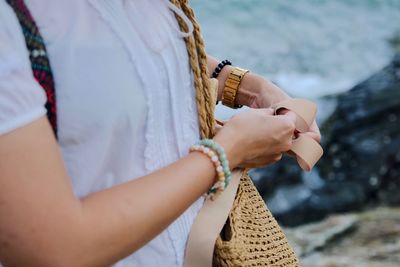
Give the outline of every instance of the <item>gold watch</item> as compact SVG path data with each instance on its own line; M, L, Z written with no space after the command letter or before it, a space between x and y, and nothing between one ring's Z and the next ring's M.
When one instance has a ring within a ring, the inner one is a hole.
M241 82L245 74L249 72L249 70L243 69L238 67L234 67L227 77L223 91L222 98L222 104L229 107L234 109L242 107L242 105L238 105L235 103L236 99L237 92L239 88Z

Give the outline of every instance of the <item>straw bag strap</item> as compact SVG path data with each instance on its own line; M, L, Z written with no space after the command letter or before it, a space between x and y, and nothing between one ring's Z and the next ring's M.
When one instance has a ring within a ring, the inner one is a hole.
M195 220L190 233L186 249L185 260L184 267L211 267L212 265L213 253L215 242L225 223L234 201L241 177L245 173L244 170L237 170L232 173L232 179L229 185L222 194L221 194L213 201L207 199Z
M246 172L246 170L234 170L232 180L227 189L214 200L207 199L195 220L188 239L185 256L185 267L212 267L213 253L215 242L223 227L227 219L235 198L240 179ZM297 117L296 124L296 129L300 134L293 142L292 151L296 156L298 163L302 169L309 171L321 157L323 153L321 146L309 136L301 134L307 131L313 122L315 118L317 108L315 104L310 101L301 99L290 99L290 100L279 103L273 107L276 115L282 108L288 109L296 113Z
M321 157L323 154L323 150L319 143L313 139L309 136L301 133L307 132L314 121L316 116L317 108L316 104L308 100L302 99L294 98L276 104L272 107L277 115L280 109L287 109L292 111L297 114L296 121L296 129L299 133L297 138L293 140L293 144L291 150L296 156L297 161L301 168L306 171L310 171Z

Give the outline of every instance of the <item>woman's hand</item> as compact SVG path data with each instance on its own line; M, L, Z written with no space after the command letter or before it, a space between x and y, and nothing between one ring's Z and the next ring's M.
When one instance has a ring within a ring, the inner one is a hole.
M291 97L285 93L282 89L270 81L258 75L251 73L247 73L244 77L239 88L237 96L237 103L248 106L252 108L267 108L286 99L290 99ZM318 142L320 142L321 138L320 130L315 120L306 134Z
M275 84L261 76L250 72L245 75L240 85L236 98L236 103L256 109L265 108L270 108L272 105L287 99L292 98ZM229 66L225 66L218 77L219 84L218 93L218 99L222 99L222 94L225 82L230 72L235 67ZM314 121L307 134L318 142L320 142L321 136L317 123ZM210 73L215 69L219 61L211 56L208 56L208 62Z
M288 112L283 115L274 115L272 109L252 109L250 111L238 114L228 121L220 130L213 139L224 147L228 157L232 169L237 167L248 168L258 167L273 163L280 160L283 153L289 151L292 146L292 140L295 130L296 115L292 112Z

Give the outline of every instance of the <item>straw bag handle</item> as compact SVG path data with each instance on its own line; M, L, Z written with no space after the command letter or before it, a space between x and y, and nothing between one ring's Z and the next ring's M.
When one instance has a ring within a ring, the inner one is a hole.
M238 169L233 172L231 182L224 192L217 197L214 201L207 199L195 220L190 233L186 249L184 267L212 267L213 254L215 242L223 227L227 219L236 195L241 176L246 173L246 170ZM301 99L291 99L277 104L273 107L276 115L282 108L288 109L296 113L297 117L296 124L296 128L300 134L293 142L292 151L296 156L298 163L303 170L309 171L321 157L323 153L321 146L314 140L310 137L301 133L306 132L314 121L316 113L316 105L310 101Z
M301 168L306 171L310 171L316 163L323 155L323 150L319 143L314 140L310 136L302 134L308 131L315 119L317 108L316 104L308 100L295 98L278 103L272 107L276 116L280 109L287 109L293 111L297 115L296 119L296 123L295 127L299 134L297 138L293 140L293 144L291 150L296 156L297 161Z

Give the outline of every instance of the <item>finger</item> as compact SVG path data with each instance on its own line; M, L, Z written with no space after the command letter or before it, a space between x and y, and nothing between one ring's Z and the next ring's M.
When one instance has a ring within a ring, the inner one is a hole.
M320 131L318 126L315 120L314 121L311 125L310 127L310 131L314 132L318 134L320 134Z
M314 121L310 128L308 132L310 133L309 135L315 140L318 142L322 141L321 140L321 134L317 124L315 120Z
M265 157L260 158L244 162L245 163L240 164L239 168L251 168L264 167L268 165L272 164L282 159L283 154L272 154L274 155L269 155Z
M273 157L273 161L276 162L280 161L282 159L283 155L281 152L280 154L278 154Z
M296 122L297 116L294 112L290 111L287 111L287 113L283 115L276 115L275 117L279 122L278 124L280 128L280 133L284 135L281 136L287 138L291 138L295 135L296 127ZM280 140L283 141L285 140Z

